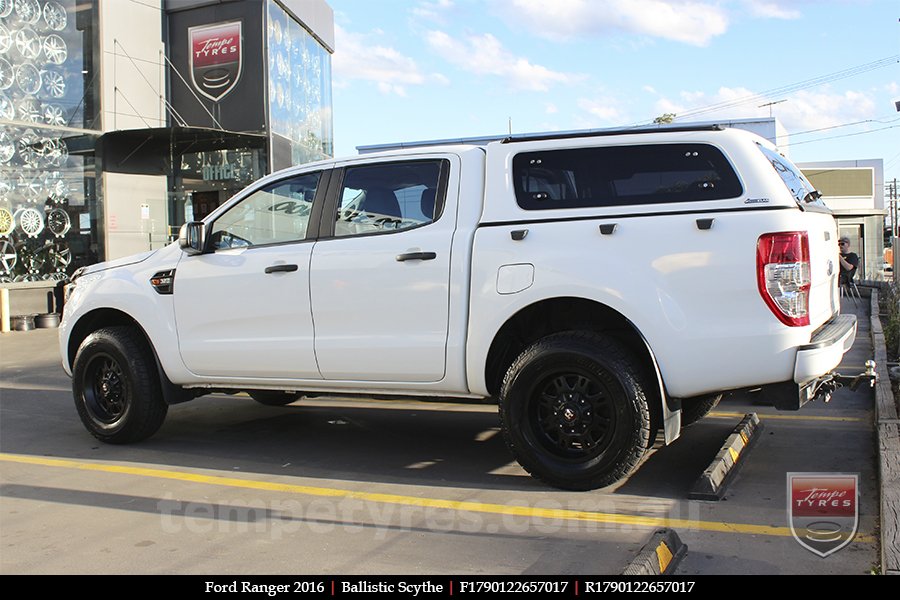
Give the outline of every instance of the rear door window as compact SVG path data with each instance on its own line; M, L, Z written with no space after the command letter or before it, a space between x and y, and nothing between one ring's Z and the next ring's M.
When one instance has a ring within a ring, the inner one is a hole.
M737 197L743 193L741 182L730 163L719 149L705 144L658 144L540 151L517 154L513 161L513 175L517 202L524 210L538 210L719 200Z

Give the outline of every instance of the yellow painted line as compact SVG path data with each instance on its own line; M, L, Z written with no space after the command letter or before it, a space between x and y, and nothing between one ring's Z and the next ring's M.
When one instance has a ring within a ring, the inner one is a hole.
M867 419L850 417L807 415L768 414L767 414L756 412L761 421L765 419L776 420L822 421L839 422L867 422ZM729 417L736 417L743 418L747 413L741 412L711 411L708 416L722 418Z
M371 502L489 514L497 514L537 518L593 522L654 528L665 527L715 532L791 537L790 527L677 519L562 509L553 509L486 503L470 501L460 501L348 490L209 475L180 471L78 461L53 458L0 453L0 462L24 464L179 481L217 486L324 497L354 499ZM875 539L871 535L856 535L855 542L873 543Z

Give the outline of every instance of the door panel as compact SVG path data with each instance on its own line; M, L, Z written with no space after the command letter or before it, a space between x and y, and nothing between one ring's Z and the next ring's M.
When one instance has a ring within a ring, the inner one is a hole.
M432 382L441 380L445 374L449 310L450 252L455 225L455 214L434 215L443 205L449 160L421 160L362 167L347 167L334 206L334 238L318 241L313 251L310 273L316 356L323 378L331 380Z
M313 329L309 289L309 265L314 243L311 223L319 223L312 209L316 202L324 202L325 177L319 172L295 175L263 186L249 193L208 225L207 254L184 256L178 264L174 286L175 306L181 356L187 367L198 375L244 378L321 379L315 359Z

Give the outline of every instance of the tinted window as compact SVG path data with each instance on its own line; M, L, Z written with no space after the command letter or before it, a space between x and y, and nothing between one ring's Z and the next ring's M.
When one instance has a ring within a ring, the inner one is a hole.
M742 195L742 186L735 172L721 151L709 145L697 144L661 144L543 151L517 154L513 162L513 174L517 203L525 210L535 210L715 200L736 197Z
M216 219L211 230L211 243L214 249L230 248L299 241L306 238L310 213L321 173L314 173L294 177L272 184L254 192Z
M335 236L340 237L360 234L398 231L430 223L438 218L441 206L438 190L442 161L415 161L356 167L348 167L345 171L335 225Z

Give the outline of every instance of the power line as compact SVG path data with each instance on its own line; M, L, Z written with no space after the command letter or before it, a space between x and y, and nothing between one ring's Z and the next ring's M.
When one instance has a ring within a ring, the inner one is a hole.
M757 93L751 94L738 98L709 105L686 111L677 115L677 120L735 107L752 102L757 103L770 97L785 95L844 79L900 63L900 55L893 55L887 57L831 73ZM636 126L646 124L645 122L633 124Z
M869 134L900 127L900 125L893 125L891 126L865 131L834 136L803 141L793 143L779 144L779 147L787 147L830 140L856 136Z

